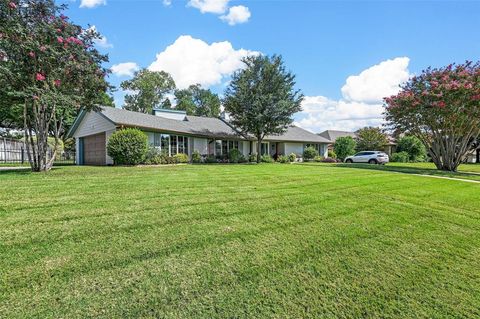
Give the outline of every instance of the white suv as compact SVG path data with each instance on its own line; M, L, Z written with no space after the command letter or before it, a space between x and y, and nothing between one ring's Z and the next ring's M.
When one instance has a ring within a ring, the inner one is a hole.
M352 156L347 157L345 160L346 163L359 163L380 164L385 164L389 162L389 157L385 152L377 151L364 151L356 154Z

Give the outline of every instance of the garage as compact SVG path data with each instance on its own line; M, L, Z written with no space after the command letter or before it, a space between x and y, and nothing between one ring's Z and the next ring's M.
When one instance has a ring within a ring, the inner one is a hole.
M106 165L106 145L105 132L102 133L83 137L83 165Z

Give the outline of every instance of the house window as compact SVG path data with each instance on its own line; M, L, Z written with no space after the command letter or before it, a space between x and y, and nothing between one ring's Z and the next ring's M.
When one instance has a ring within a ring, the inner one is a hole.
M262 142L261 145L261 155L268 155L269 153L269 151L268 142Z
M177 137L178 141L178 153L188 154L188 137L179 136Z
M165 134L161 134L160 136L160 140L161 150L166 154L170 155L169 151L170 137L170 136Z
M304 148L312 147L318 151L316 152L320 152L320 148L319 144L318 144L306 143L308 144L304 144Z
M177 146L177 136L172 135L171 137L170 135L170 156L176 155L178 151Z
M228 149L229 151L233 149L237 149L238 151L239 147L239 142L237 141L228 141Z
M222 155L222 141L220 140L216 140L215 143L215 155L219 156Z

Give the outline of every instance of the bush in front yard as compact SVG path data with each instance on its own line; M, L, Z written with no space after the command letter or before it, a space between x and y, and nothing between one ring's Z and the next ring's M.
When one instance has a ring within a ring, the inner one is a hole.
M154 147L150 147L146 153L144 163L148 165L154 165L165 164L166 159L166 155L162 153L159 149Z
M324 159L321 161L324 163L337 163L337 160L333 158L328 157Z
M306 161L312 160L317 156L319 155L317 150L315 148L311 147L308 147L304 149L303 158Z
M337 156L335 152L331 150L328 151L328 155L327 157L335 159L337 158Z
M228 154L228 158L230 163L238 163L242 161L242 157L243 157L242 153L237 149L231 149Z
M262 161L260 162L267 163L273 163L274 161L272 157L270 155L266 154L264 155L262 155L260 160Z
M288 163L290 163L290 161L289 157L284 155L280 155L279 157L278 155L277 162L285 164Z
M323 156L318 155L314 157L314 161L317 162L321 162L325 159L324 156Z
M110 137L107 144L107 153L114 161L115 165L136 165L142 163L148 150L148 139L146 134L137 129L128 128L114 132Z
M392 154L391 159L392 162L396 162L407 163L409 160L409 153L402 151L404 152L400 152L394 153Z
M179 163L187 163L189 162L189 158L187 154L182 153L178 153L173 156L174 162L178 164Z
M205 160L205 163L218 163L218 161L214 155L208 155Z
M197 150L195 150L192 154L192 163L201 163L202 159L200 152Z
M297 158L297 155L294 153L290 153L292 154L288 155L289 161L292 162L296 162Z

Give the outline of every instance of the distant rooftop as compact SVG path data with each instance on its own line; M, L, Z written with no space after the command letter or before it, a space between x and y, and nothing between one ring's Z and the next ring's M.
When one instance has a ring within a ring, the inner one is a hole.
M333 143L340 137L345 137L349 136L353 138L357 136L356 135L354 132L345 131L333 130L327 130L317 134L320 136L325 138L329 140Z

